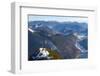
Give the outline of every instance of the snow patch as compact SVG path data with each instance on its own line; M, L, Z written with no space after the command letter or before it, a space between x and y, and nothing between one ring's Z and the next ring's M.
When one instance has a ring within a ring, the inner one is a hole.
M36 32L30 28L28 28L29 31L33 33L34 32Z

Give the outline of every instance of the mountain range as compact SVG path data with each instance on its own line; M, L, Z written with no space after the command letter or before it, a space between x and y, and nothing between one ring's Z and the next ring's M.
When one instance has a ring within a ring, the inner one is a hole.
M46 51L49 51L51 59L66 59L83 58L87 58L87 54L85 50L85 52L85 55L83 55L84 53L83 51L83 53L80 51L82 50L84 51L84 49L87 50L88 50L87 40L88 34L88 32L87 23L70 22L65 22L49 21L30 21L32 22L28 22L28 29L32 29L30 30L32 31L28 30L28 59L31 60L45 60L49 59L47 57L43 58L37 58L37 54L38 55L40 51L39 52L39 48L43 48L50 49ZM81 40L78 39L78 35L82 35L84 38ZM80 46L78 47L76 47L76 44L77 42ZM36 57L36 59L32 59L32 57ZM81 46L83 48L80 49L79 47ZM74 34L77 33L77 35ZM80 56L82 55L82 57Z

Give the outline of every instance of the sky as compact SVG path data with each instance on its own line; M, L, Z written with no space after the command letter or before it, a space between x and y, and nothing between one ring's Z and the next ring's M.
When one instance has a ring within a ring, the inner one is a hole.
M88 23L88 18L84 17L71 17L67 16L69 17L65 16L66 17L62 16L44 16L40 15L42 16L34 15L29 15L28 17L28 21L52 21L65 22L70 22L68 21L73 22L80 22L85 23L83 22Z

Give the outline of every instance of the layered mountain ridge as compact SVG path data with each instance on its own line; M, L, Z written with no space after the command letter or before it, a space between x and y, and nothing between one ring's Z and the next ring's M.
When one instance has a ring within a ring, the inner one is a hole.
M33 22L29 22L28 25L29 30L28 31L28 59L31 60L45 60L49 58L50 59L56 59L58 58L65 59L82 58L87 58L87 52L86 55L83 55L82 51L81 53L81 50L86 52L87 48L87 40L88 32L87 25L86 23L70 22L66 22L60 23L62 22L49 21L51 22L47 21L31 21ZM39 48L43 48L47 49L48 52L49 50L50 57L49 55L44 58L45 57L38 58L37 56L40 52ZM76 44L76 43L78 43L77 47ZM35 59L32 58L34 57ZM81 54L82 52L82 56Z

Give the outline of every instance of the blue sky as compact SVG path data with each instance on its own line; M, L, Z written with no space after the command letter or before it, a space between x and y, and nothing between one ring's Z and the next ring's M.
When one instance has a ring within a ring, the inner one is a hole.
M28 17L28 21L53 21L66 22L70 21L71 22L83 22L88 23L88 18L82 17L69 17L65 16L67 17L55 16L41 16L35 15L31 15Z

